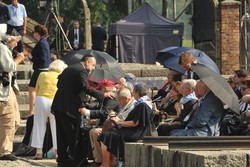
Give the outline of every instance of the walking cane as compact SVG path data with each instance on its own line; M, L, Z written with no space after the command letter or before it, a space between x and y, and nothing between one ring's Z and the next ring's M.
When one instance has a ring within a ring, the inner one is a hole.
M81 165L90 154L94 149L94 146L87 154L83 159L76 167L81 167Z

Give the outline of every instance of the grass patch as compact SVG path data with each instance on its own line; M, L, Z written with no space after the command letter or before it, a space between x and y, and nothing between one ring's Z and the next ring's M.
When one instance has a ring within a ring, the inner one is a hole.
M192 40L183 40L182 43L183 43L183 47L193 47L193 43Z

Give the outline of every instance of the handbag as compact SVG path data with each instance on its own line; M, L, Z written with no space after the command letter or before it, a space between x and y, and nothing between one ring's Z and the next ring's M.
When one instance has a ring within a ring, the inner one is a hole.
M146 133L145 136L149 136L156 137L158 136L158 133L156 127L153 123L150 123L147 127Z
M102 128L102 133L104 133L109 130L117 126L116 122L115 124L114 121L110 120L112 119L108 119L104 121Z
M244 116L246 115L241 115L240 120L240 126L243 127L247 127L248 124L250 124L250 117Z

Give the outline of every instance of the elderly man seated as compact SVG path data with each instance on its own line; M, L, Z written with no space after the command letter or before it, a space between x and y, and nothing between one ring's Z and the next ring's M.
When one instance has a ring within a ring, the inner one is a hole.
M177 112L177 118L176 118L171 122L167 124L163 124L159 126L158 127L157 129L159 137L160 136L169 136L169 135L172 130L179 129L184 129L188 123L191 119L191 117L193 114L193 107L197 100L197 98L195 95L194 91L196 83L196 80L190 79L186 79L182 81L180 89L181 89L181 93L183 97L179 100L181 101L175 104L175 109Z
M170 133L171 136L219 136L220 122L222 116L224 111L223 104L220 99L216 97L212 91L206 86L204 82L200 81L198 81L195 88L195 93L196 95L199 99L197 108L191 121L186 127L185 129L179 130L175 130Z
M122 89L118 91L117 96L117 100L119 103L120 108L118 113L117 116L119 119L120 120L124 121L127 117L130 112L134 107L135 100L131 95L131 94L130 90L126 88L122 88ZM93 154L94 160L96 165L101 164L102 160L102 153L101 149L100 144L97 140L97 139L100 135L102 132L102 128L92 128L89 133L91 145L93 149L94 147ZM113 112L108 114L110 115L108 116L114 116L115 113ZM91 114L90 115L91 117Z

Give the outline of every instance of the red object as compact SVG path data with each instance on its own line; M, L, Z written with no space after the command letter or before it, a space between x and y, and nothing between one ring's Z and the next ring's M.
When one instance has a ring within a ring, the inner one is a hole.
M109 88L113 88L114 86L113 82L110 80L105 80L101 81L99 86L100 86L101 89Z

